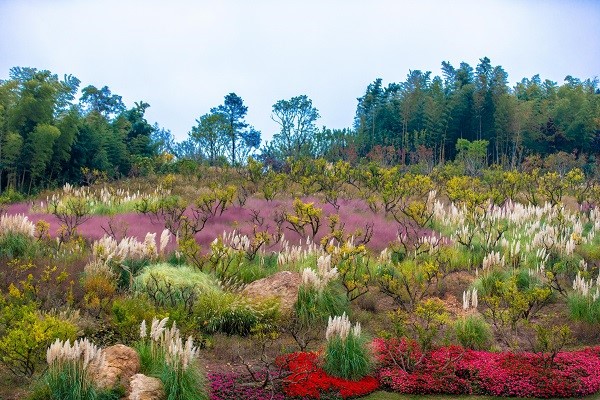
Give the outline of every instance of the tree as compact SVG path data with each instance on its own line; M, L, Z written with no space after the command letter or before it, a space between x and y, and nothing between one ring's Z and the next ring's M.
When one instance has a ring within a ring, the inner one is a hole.
M210 110L212 113L224 115L223 116L227 122L227 129L224 138L225 143L227 144L228 154L231 165L237 165L244 159L243 156L249 154L252 149L256 149L260 144L260 133L246 123L244 119L247 113L247 108L243 103L243 99L234 93L229 93L225 98L223 104Z
M2 152L0 155L0 175L6 171L8 179L7 186L16 189L17 185L17 170L18 160L22 150L23 144L22 136L15 132L8 132L4 137L1 144ZM0 180L0 189L2 183Z
M273 105L273 114L271 117L280 127L280 131L273 136L273 145L278 149L281 154L282 158L292 157L296 158L314 155L313 139L317 129L314 122L320 117L318 110L312 105L312 101L305 95L300 95L287 100L280 100Z
M80 99L80 102L88 112L96 112L108 118L113 115L117 115L126 109L122 101L122 97L111 93L110 89L106 86L99 89L92 85L90 85L82 89L82 95Z
M128 122L128 127L125 141L129 152L131 156L151 157L155 155L155 150L152 146L152 142L151 137L154 131L154 128L147 121L144 116L146 109L151 106L147 103L142 101L134 103L134 107L124 112L122 115Z
M34 180L43 176L43 174L51 160L54 142L60 135L59 129L54 126L46 124L39 124L28 137L24 150L26 165L28 168L30 176L29 191L30 191Z
M368 86L365 95L358 99L357 109L354 123L354 127L356 131L359 144L362 148L362 153L366 154L378 141L381 123L379 117L385 101L385 93L382 87L382 79L378 78Z
M458 139L456 143L457 156L457 160L461 161L464 165L466 173L471 176L478 175L482 172L482 169L486 166L487 158L487 149L489 142L486 140L478 140L471 142L465 139Z
M189 135L190 139L195 142L196 147L199 151L203 158L207 160L210 165L216 165L219 158L224 156L227 135L228 135L229 124L224 114L218 113L210 113L202 116L195 121L199 124L191 129Z
M174 137L170 130L162 128L156 122L153 126L153 131L151 135L151 146L155 149L157 154L172 154L172 155L176 154L176 146Z

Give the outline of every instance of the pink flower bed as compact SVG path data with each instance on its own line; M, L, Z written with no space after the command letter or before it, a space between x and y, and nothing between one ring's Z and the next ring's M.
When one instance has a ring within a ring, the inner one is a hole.
M426 354L420 363L407 371L397 365L397 359L406 358L407 351L414 351L412 359L421 359L416 344L407 341L376 339L373 344L379 367L379 377L382 384L397 392L411 394L468 394L472 393L499 396L536 397L541 398L586 396L600 391L600 347L558 353L553 363L549 363L540 354L524 353L473 351L453 346L438 348Z
M374 234L367 246L374 251L380 251L396 240L399 226L393 219L388 219L382 214L373 213L363 200L339 200L340 208L338 212L329 204L320 203L317 198L303 198L303 202L315 202L316 206L323 209L322 225L314 241L318 242L328 231L328 215L339 214L347 234L351 234L359 229L364 231L367 224L372 224ZM252 210L260 211L260 216L265 219L263 225L256 228L260 230L267 230L274 234L276 227L274 220L275 212L283 210L292 211L292 199L268 201L251 197L243 207L235 206L229 207L222 215L218 215L208 221L206 227L196 235L196 239L201 245L204 251L208 250L210 243L224 232L230 232L235 229L242 234L251 235L255 224L252 220ZM160 234L164 227L163 221L157 221L149 216L136 213L126 213L113 216L113 222L119 226L127 228L127 236L132 236L142 241L147 232ZM107 228L111 217L98 215L93 215L78 228L78 234L91 240L97 240L105 234L103 227ZM53 215L40 213L31 213L30 204L21 203L10 205L6 211L10 214L26 214L33 223L42 219L49 223L51 236L56 236L59 228L59 222ZM301 239L299 235L290 229L285 228L284 229L286 239L292 244L299 244ZM270 251L280 250L278 245L266 249ZM169 249L174 248L172 243Z

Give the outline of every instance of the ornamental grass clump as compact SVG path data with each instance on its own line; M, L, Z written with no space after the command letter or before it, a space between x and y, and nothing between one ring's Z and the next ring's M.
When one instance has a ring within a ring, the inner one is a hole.
M351 380L358 380L369 374L371 367L370 354L365 341L361 334L361 325L357 322L353 327L345 313L342 316L330 317L326 333L326 338L327 342L325 352L323 369L330 375Z
M458 319L454 323L454 333L458 342L462 347L475 350L487 350L491 345L493 337L490 325L479 315L475 314L471 314Z
M0 257L15 258L34 255L39 247L35 240L35 225L24 215L19 214L15 215L0 215Z
M302 273L302 283L299 288L297 300L294 307L295 313L302 324L311 325L318 321L325 322L328 316L343 313L348 307L348 301L344 295L334 283L338 276L337 268L331 268L331 256L320 256L317 261L317 273L311 268L305 268Z
M583 278L580 270L573 283L573 292L569 293L567 301L571 318L577 321L583 321L592 324L600 324L600 275L594 280L587 280Z
M198 362L198 350L191 336L184 342L175 323L172 324L171 328L167 328L168 317L161 320L154 318L149 333L147 329L146 322L142 321L140 328L140 340L135 346L140 358L142 372L150 375L154 375L160 378L164 386L167 400L208 400L206 381Z
M4 236L10 234L19 234L30 238L34 238L35 234L35 225L29 220L27 216L20 214L15 215L4 215L0 216L0 236Z
M72 345L68 340L64 342L58 339L48 348L47 355L48 369L43 378L42 390L47 398L54 400L95 400L100 398L100 393L93 382L91 371L100 368L104 362L104 355L101 349L85 338L74 341Z

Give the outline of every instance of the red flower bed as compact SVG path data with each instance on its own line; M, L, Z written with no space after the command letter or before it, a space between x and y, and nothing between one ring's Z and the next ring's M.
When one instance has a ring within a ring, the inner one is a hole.
M374 348L379 367L379 376L382 383L394 391L413 394L466 394L475 393L498 396L536 397L540 398L585 396L600 391L600 347L576 351L559 353L551 364L539 354L502 352L498 353L467 350L453 346L440 348L423 355L413 341L375 339ZM413 363L405 363L408 358ZM409 351L412 357L406 357Z
M283 388L286 395L290 397L311 398L318 399L325 394L333 394L341 397L345 399L355 397L366 395L376 390L379 386L378 380L373 377L368 376L358 381L352 381L330 376L325 371L319 367L318 355L314 353L297 352L280 358L278 362L283 366L290 371L290 375L284 380Z

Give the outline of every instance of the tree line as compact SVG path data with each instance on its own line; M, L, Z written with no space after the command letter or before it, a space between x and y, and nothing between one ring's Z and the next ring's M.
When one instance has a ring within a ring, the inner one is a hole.
M539 75L523 79L512 88L507 85L507 74L501 66L493 66L489 58L483 57L475 69L463 61L457 68L447 62L442 62L442 76L431 77L431 72L410 71L403 83L390 83L385 89L380 78L374 81L358 101L354 127L354 143L358 156L362 157L386 147L392 148L398 162L405 163L420 157L432 157L436 163L454 159L458 151L457 144L461 138L470 141L485 141L488 162L515 169L527 156L536 155L544 157L561 151L578 156L600 153L600 99L597 78L582 81L569 75L559 87L556 82L541 79Z
M147 173L166 163L198 162L210 165L240 165L251 155L266 165L277 169L289 164L289 159L320 158L330 161L344 160L354 164L366 159L386 165L424 164L430 167L470 154L464 160L473 170L493 163L508 169L518 168L533 157L545 158L555 154L567 155L581 163L594 163L594 158L600 151L600 91L597 78L582 80L567 75L562 85L536 76L523 79L513 87L509 87L507 74L501 66L493 66L488 58L484 56L474 68L464 61L457 67L442 61L442 76L433 76L430 71L411 70L403 82L384 85L381 79L376 79L358 100L354 123L351 128L335 129L317 126L319 111L305 94L280 100L272 106L271 117L279 126L271 141L261 144L261 133L246 121L247 107L236 93L228 93L222 103L199 117L185 140L176 143L171 132L145 120L145 112L150 105L140 100L130 108L106 86L99 88L91 85L80 89L80 80L69 74L61 79L50 71L19 67L10 69L9 79L0 81L0 192L10 188L24 193L65 183L89 183L99 177L110 179Z

